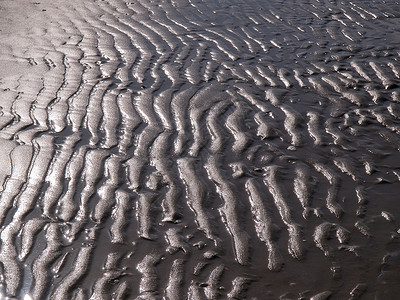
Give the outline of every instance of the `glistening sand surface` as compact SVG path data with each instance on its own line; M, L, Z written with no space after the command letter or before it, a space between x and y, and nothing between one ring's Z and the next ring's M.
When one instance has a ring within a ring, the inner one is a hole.
M192 0L29 1L2 0L0 6L0 286L1 298L16 299L315 299L396 299L400 291L399 196L400 186L400 4L393 0L360 1Z

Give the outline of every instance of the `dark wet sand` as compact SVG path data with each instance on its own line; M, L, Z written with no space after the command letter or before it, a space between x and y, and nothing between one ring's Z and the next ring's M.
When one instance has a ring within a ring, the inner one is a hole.
M400 7L398 1L298 1L294 4L282 1L251 0L103 1L20 1L2 0L0 7L0 298L11 299L307 299L396 299L399 293L400 231L399 227L400 155Z

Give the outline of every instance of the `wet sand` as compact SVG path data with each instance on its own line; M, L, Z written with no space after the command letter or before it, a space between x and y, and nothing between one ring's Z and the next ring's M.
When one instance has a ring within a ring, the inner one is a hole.
M294 4L277 0L196 0L24 1L2 0L0 7L0 299L291 299L395 299L399 293L400 231L399 227L400 155L400 7L398 1L298 1Z

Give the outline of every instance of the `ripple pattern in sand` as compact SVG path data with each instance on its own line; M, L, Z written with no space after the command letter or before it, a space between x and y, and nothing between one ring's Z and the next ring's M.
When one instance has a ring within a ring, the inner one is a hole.
M225 0L48 1L19 3L7 0L0 4L0 149L0 295L12 299L263 299L389 299L396 290L399 233L397 199L400 186L400 76L398 31L400 11L398 1L297 1L294 5L283 1Z

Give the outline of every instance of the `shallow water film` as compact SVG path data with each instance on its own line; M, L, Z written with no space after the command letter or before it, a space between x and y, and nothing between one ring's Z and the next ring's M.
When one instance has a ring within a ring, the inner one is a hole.
M354 1L316 0L283 1L279 0L53 0L1 0L0 5L0 299L88 299L92 300L121 299L313 299L397 299L400 291L400 3L394 0Z

